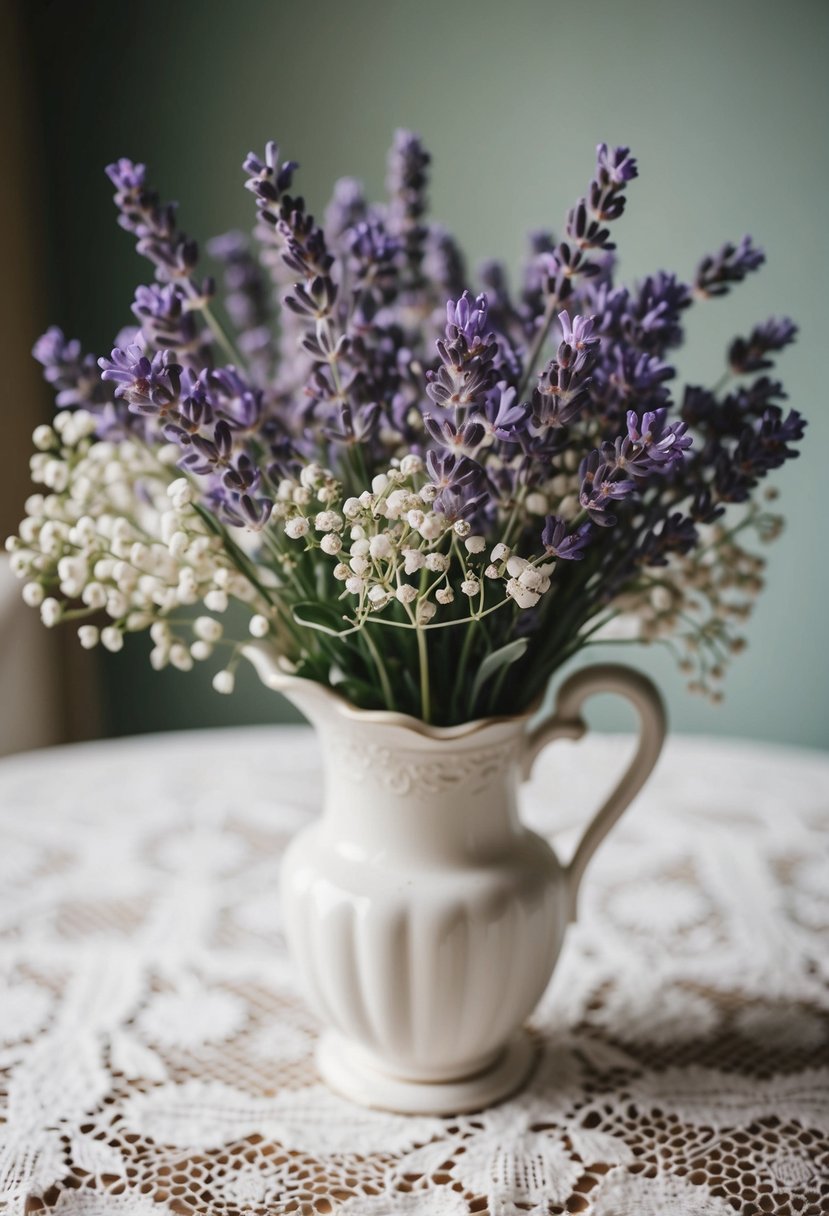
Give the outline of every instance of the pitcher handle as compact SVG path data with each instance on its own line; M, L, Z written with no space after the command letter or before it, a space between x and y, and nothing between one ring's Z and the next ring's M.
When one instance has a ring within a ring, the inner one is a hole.
M575 919L579 886L586 867L595 850L639 791L655 766L664 742L667 725L665 707L661 696L653 682L643 674L619 664L601 664L583 669L570 676L559 689L552 716L527 733L522 776L528 778L539 752L556 738L581 739L588 729L580 711L585 701L597 693L616 693L629 700L639 716L639 739L637 749L621 778L585 830L566 871L569 888L569 919Z

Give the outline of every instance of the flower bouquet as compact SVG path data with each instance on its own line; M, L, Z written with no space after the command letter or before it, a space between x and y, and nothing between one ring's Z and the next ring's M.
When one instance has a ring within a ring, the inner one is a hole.
M239 657L249 657L268 686L285 691L319 727L328 779L323 817L293 839L280 870L285 930L310 1001L328 1026L317 1055L324 1079L357 1101L411 1113L477 1109L517 1088L533 1063L530 1041L519 1029L550 979L588 858L652 769L665 734L661 699L645 677L616 666L582 670L562 685L552 719L529 723L553 672L624 619L628 635L670 646L695 688L717 698L726 661L744 645L737 631L761 585L762 561L743 538L772 539L781 523L762 507L761 480L792 455L805 426L767 370L796 332L790 320L773 318L730 344L721 382L672 392L674 352L692 303L724 295L764 260L748 237L702 260L691 283L661 271L628 287L615 285L612 232L638 168L628 149L600 145L589 189L566 216L562 238L536 233L517 294L498 262L480 269L475 295L454 239L425 219L428 157L416 136L400 132L390 153L387 202L370 205L355 180L338 182L322 228L291 189L296 166L270 145L243 165L258 214L253 243L235 233L207 245L225 277L224 306L218 309L214 279L200 276L198 250L146 182L145 167L123 160L109 167L120 222L154 266L155 281L136 290L133 324L98 361L53 328L34 346L61 407L54 424L36 429L32 473L45 490L30 497L10 561L46 625L78 620L81 645L118 651L127 632L150 631L152 666L184 669L222 654L213 687L230 693ZM642 733L633 760L566 865L517 818L515 788L546 741L582 734L581 703L602 689L623 694L639 712Z
M774 318L731 342L721 382L675 389L672 358L692 304L721 297L762 264L763 255L748 236L701 260L692 283L660 271L629 286L616 285L613 231L638 168L628 149L599 146L593 180L565 219L562 237L535 232L519 289L512 292L499 262L480 267L475 288L452 236L426 219L428 156L416 135L398 131L390 154L386 203L369 204L356 180L339 180L321 226L291 188L297 164L280 160L275 143L243 163L257 212L254 240L233 232L207 244L225 280L221 306L214 278L200 275L198 248L147 182L145 167L124 159L109 167L119 222L154 268L153 281L135 291L134 319L108 356L96 360L52 327L33 349L58 397L55 425L37 427L31 473L44 490L29 498L20 532L7 543L27 603L38 606L45 625L78 620L81 645L119 651L126 633L150 631L152 666L186 669L221 654L214 688L230 693L247 632L267 641L283 670L335 689L355 707L398 711L441 726L525 711L559 666L624 620L626 634L669 646L695 689L718 699L725 664L745 644L737 632L762 584L763 559L745 546L745 537L772 539L781 523L763 507L759 487L768 472L792 457L805 425L768 369L796 332L791 320ZM241 602L250 620L227 628L221 619L232 599Z

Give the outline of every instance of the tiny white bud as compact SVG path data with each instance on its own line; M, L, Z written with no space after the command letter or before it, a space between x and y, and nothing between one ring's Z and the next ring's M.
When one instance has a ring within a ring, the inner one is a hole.
M529 564L526 559L516 555L512 555L507 559L506 566L507 572L513 577L517 577L526 569Z
M123 634L116 626L108 626L101 630L100 639L102 646L107 650L113 653L119 652L123 647Z
M212 687L218 693L227 695L233 692L235 684L235 676L230 670L222 670L215 674L212 681Z
M204 597L204 601L205 606L209 611L221 613L227 610L228 602L228 597L225 591L218 589L211 589Z
M270 632L270 624L267 618L260 614L256 614L251 619L249 623L249 630L251 635L256 638L263 638Z
M22 597L25 603L30 607L39 607L43 602L45 594L43 586L35 582L31 582L24 585L22 589Z
M351 570L357 575L362 575L370 569L370 562L367 558L360 556L352 557L349 563Z
M388 519L396 519L400 517L411 497L408 491L401 489L396 489L389 494L385 501L385 508L384 513Z
M388 602L390 595L386 588L378 584L374 584L370 589L368 593L368 599L374 606L378 607L383 605Z
M309 505L312 498L312 494L311 490L303 486L299 486L294 489L292 496L292 500L294 504L301 507Z
M443 605L447 605L453 602L455 597L451 588L447 587L437 589L435 597L438 602Z
M486 543L484 537L479 535L472 535L467 537L464 543L467 551L472 554L477 554L483 552Z
M372 558L377 559L386 559L390 557L392 553L392 545L387 536L382 533L371 538L369 545L369 551Z
M99 638L99 630L95 625L85 624L79 627L77 632L81 647L88 650L93 648L97 645Z
M223 631L223 625L212 617L208 616L198 616L193 623L193 632L198 639L211 643L218 641L222 637Z
M413 602L417 597L418 593L416 588L410 584L403 583L396 588L395 595L398 601L403 604L408 604Z
M82 601L89 607L94 610L102 609L106 606L107 594L106 590L102 584L95 582L91 582L84 587L81 596Z
M170 635L170 627L166 621L155 621L150 627L150 636L154 643L159 646L165 646L169 643Z
M470 578L465 580L461 584L461 590L466 596L471 597L478 595L481 587L480 581L476 578Z
M438 491L438 487L430 483L428 483L421 487L419 492L424 502L431 503L436 498Z
M320 545L323 552L330 556L336 555L342 548L342 541L340 537L333 532L325 535L321 538Z
M169 661L174 668L184 672L192 670L193 664L193 658L187 646L180 642L175 642L170 648L169 657Z
M411 575L424 567L426 559L424 554L420 550L409 548L402 551L404 559L404 570L407 575Z
M333 570L334 577L339 581L345 581L351 577L351 571L349 566L343 563L338 563Z
M370 543L364 536L359 536L350 547L350 553L352 557L367 557L370 551Z
M504 543L498 543L493 549L490 555L490 560L494 563L506 561L510 555L510 549Z
M337 512L329 510L317 513L314 522L314 526L317 531L326 532L337 532L343 529L343 519Z
M467 520L457 520L453 525L453 529L456 535L462 538L467 537L471 531L471 527Z
M420 456L412 454L408 454L401 459L400 464L400 471L406 476L410 476L421 472L423 468L423 462Z
M176 509L181 509L192 503L192 488L188 480L182 477L174 480L167 488L167 494Z
M371 486L372 492L376 495L382 494L386 489L389 483L387 475L381 473L377 475L372 479Z
M528 565L519 575L518 579L522 586L534 591L541 591L545 583L549 586L549 580L543 575L541 571Z
M416 619L419 624L425 624L429 622L436 613L436 606L428 600L421 600L418 604L416 611Z
M313 489L316 484L322 479L323 471L320 465L312 462L301 469L300 474L300 482L303 487L307 489Z
M190 645L190 653L193 659L197 661L204 661L211 657L213 651L213 647L210 643L203 640L197 640Z
M443 573L449 568L450 560L448 556L442 553L432 552L427 555L425 559L425 564L427 569L432 572L439 573Z
M106 610L108 615L115 620L125 616L128 610L129 604L126 596L121 592L117 590L112 590L107 594Z
M508 595L513 598L520 608L525 609L533 607L538 603L540 597L539 594L527 588L516 578L511 578L507 584L506 590Z
M418 529L421 536L430 541L436 540L442 535L446 528L446 522L445 518L434 513L429 513L424 518Z
M359 577L352 575L345 580L345 584L346 590L352 594L360 594L365 586L365 580Z
M149 660L152 667L155 671L159 671L166 667L169 659L169 652L167 647L158 645L152 649L149 656Z
M416 530L420 528L425 518L424 512L417 509L413 509L407 512L407 521L410 527Z
M343 504L343 513L347 519L353 519L360 513L361 507L359 500L355 497L348 497Z
M49 450L56 446L57 442L57 437L52 427L44 424L37 427L33 433L33 440L35 447L44 452Z
M286 521L285 526L285 532L288 537L292 539L299 539L307 534L309 530L309 524L307 519L302 516L296 516Z
M533 492L528 495L525 501L525 505L528 513L537 516L542 516L546 515L549 509L549 503L547 497L543 494L539 492Z

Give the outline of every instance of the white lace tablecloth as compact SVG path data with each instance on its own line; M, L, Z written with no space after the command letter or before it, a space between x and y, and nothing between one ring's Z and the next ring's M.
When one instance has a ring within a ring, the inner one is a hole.
M129 1216L338 1213L344 1216L444 1216L582 1212L600 1216L712 1216L829 1213L829 757L776 747L674 738L646 790L597 855L582 890L581 921L571 929L555 978L532 1023L542 1062L522 1095L485 1113L452 1118L405 1118L354 1108L319 1085L312 1054L318 1027L297 990L280 931L275 870L286 840L315 812L321 790L315 738L302 727L172 735L62 749L5 760L0 770L0 1211ZM580 745L558 744L544 755L525 794L528 820L560 836L562 854L572 847L577 825L623 761L626 739L591 737Z

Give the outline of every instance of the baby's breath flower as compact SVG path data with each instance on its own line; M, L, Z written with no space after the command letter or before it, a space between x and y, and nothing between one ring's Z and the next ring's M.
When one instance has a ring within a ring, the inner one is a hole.
M249 631L252 636L256 638L264 638L270 631L270 624L267 618L260 614L255 614L251 619L249 623Z
M416 588L410 584L402 583L396 588L395 595L396 599L404 605L412 603L417 597L418 593Z
M78 629L78 638L83 649L92 649L98 644L99 638L99 631L96 626L89 624L83 624Z
M218 672L213 676L212 685L215 691L221 694L229 695L234 691L235 683L235 677L232 671L226 669Z
M193 632L197 638L210 643L214 643L221 639L223 632L223 624L212 617L208 616L198 616L193 623ZM161 628L160 633L163 638L169 637L169 629L161 622ZM154 640L159 640L154 634Z
M333 556L340 552L342 548L342 541L340 537L332 532L323 536L320 541L320 546L323 552L331 556Z
M437 589L435 593L435 597L438 603L445 605L451 604L454 600L454 593L450 587L443 587Z
M102 646L107 650L115 654L122 649L124 643L123 634L120 629L114 626L107 626L101 630L100 639Z
M424 553L416 549L408 548L402 550L402 555L404 559L404 570L407 575L412 575L425 566L426 561L426 557Z
M480 581L474 577L470 577L461 582L461 590L463 594L471 598L479 594L481 586Z
M317 531L324 532L338 532L342 530L343 526L343 518L336 512L332 510L327 510L317 514L314 521L314 526Z
M205 606L209 611L214 612L222 613L226 611L228 606L228 597L225 591L218 589L214 589L207 592L203 599Z
M303 516L295 516L285 522L284 528L287 536L292 539L299 539L304 536L309 532L309 524L307 519Z
M507 595L514 599L520 608L525 609L533 607L538 603L540 596L537 592L531 590L526 587L516 578L510 578L507 583L506 588Z
M25 603L31 607L39 607L43 602L45 594L43 586L35 582L30 582L25 585L22 590L22 597Z
M479 535L470 535L465 539L464 544L467 551L471 554L478 554L484 551L486 545L486 541L484 537Z

